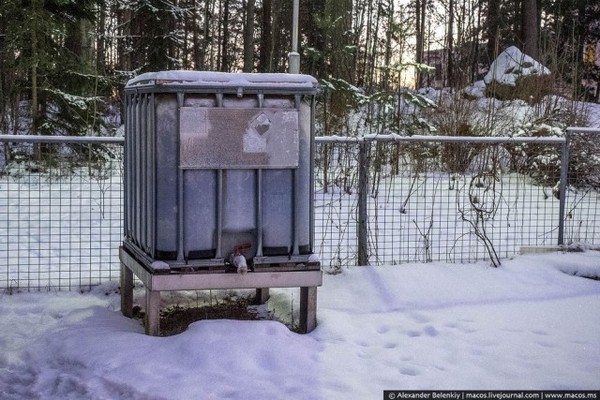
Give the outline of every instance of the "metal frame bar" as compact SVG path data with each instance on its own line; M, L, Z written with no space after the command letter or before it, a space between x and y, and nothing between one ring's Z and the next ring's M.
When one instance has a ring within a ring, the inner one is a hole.
M263 256L263 203L262 199L263 185L263 169L260 168L256 170L256 225L257 235L256 233L257 243L256 256L261 257ZM257 96L258 108L263 108L264 104L264 94L258 92Z
M148 138L143 138L142 134L148 132L148 94L142 96L141 101L141 125L139 141L141 152L146 157L141 157L139 168L140 172L139 192L138 205L140 209L141 217L140 221L148 221L148 214L147 193L149 180L148 177ZM145 224L140 227L140 245L146 252L148 247L148 229Z
M315 230L315 187L314 183L315 181L315 167L314 163L315 157L315 119L316 101L314 96L312 96L310 105L311 109L310 118L311 116L310 127L310 147L309 151L310 157L310 182L312 183L309 188L309 195L310 199L309 208L309 240L310 252L314 252Z
M370 142L364 141L359 144L359 157L358 196L358 244L357 261L359 265L369 265L368 233L368 200L369 192L368 188L370 163L369 164Z
M132 205L138 205L137 207L133 207L135 210L135 216L133 220L136 244L142 248L141 237L141 207L139 207L141 200L141 189L140 187L142 183L141 174L142 153L140 148L142 140L141 136L142 132L141 126L142 116L141 110L142 99L142 93L135 96L136 101L135 108L136 106L135 117L137 120L134 127L134 132L135 138L132 144L132 160L135 167L133 169L134 181L135 185L133 188L133 201Z
M263 183L263 169L256 169L256 200L257 204L256 211L256 227L257 235L256 233L257 242L256 257L263 257L263 203L262 199Z
M217 173L217 194L216 198L217 206L217 221L216 244L216 253L215 258L219 259L223 258L222 242L223 224L223 195L224 191L223 178L223 170L218 168Z
M177 159L176 163L177 167L177 190L178 194L177 205L177 261L182 264L185 260L184 247L184 225L185 221L184 198L185 193L184 182L184 170L181 168L180 151L176 151L176 155ZM180 142L181 122L181 109L184 104L184 92L177 92L177 101L178 105L177 110L177 130L178 134L176 136L177 140L177 144L176 148L179 149L181 145Z
M128 210L130 202L130 193L128 193L129 187L128 182L132 181L128 175L128 171L123 170L124 187L128 188L128 190L124 190L124 199L123 216L124 224L123 233L126 238L130 235L131 225L130 214ZM127 117L125 123L125 135L128 135L131 130L131 100L132 96L125 96L125 113ZM123 145L123 166L129 157L130 145L126 142L124 136L121 142Z
M151 123L149 131L150 135L148 139L149 144L150 168L149 167L150 176L148 184L149 192L149 204L150 210L149 221L156 221L157 216L156 213L157 198L156 187L157 167L156 156L157 142L156 121L156 101L155 96L152 92L150 99L150 117ZM155 254L156 249L157 227L156 223L148 224L150 232L149 247L149 254Z
M560 171L559 194L560 203L559 204L558 227L558 245L564 245L564 233L565 219L566 197L568 182L569 156L570 132L567 131L565 135L565 141L561 147L561 167Z

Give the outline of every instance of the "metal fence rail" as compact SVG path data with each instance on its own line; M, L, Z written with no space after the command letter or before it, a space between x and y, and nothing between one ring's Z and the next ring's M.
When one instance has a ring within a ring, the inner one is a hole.
M315 147L315 248L325 269L338 268L344 265L387 264L434 261L469 262L490 258L490 248L500 258L513 256L524 246L552 246L576 243L600 244L600 216L598 210L600 179L600 130L570 128L566 138L471 138L378 136L359 138L317 137ZM123 205L122 138L0 136L0 290L78 290L119 278L118 248L122 241Z
M8 290L55 289L79 290L119 277L118 247L122 239L122 138L90 137L58 137L0 136L0 287Z

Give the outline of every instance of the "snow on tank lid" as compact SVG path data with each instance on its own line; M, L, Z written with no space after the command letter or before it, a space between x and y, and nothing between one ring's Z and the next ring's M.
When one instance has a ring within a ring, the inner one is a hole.
M233 73L198 71L162 71L158 72L150 72L142 74L128 81L125 88L156 86L164 85L169 86L178 85L211 88L243 88L248 87L257 88L276 89L280 88L289 89L308 89L315 90L318 86L317 80L313 76L298 74L276 73Z

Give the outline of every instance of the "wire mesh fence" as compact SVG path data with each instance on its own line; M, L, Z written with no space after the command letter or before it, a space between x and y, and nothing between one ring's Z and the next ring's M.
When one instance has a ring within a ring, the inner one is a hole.
M5 137L0 140L2 153L0 160L0 287L10 290L46 289L50 290L65 289L73 290L82 289L113 279L118 279L119 274L118 247L121 241L122 213L122 138L27 138Z
M315 248L324 264L338 266L356 264L358 256L358 242L357 237L359 228L358 211L358 150L359 146L357 142L327 142L317 144L315 155L315 222Z
M565 244L579 243L600 244L600 211L597 206L600 202L600 129L580 128L568 128L568 157L569 161L568 180L568 186L565 197L564 230Z
M315 249L327 271L348 265L441 261L448 262L469 262L510 257L524 247L540 247L579 243L600 244L600 217L598 210L600 175L600 132L571 130L567 138L496 138L492 139L417 137L317 138L315 146ZM122 241L123 211L123 138L38 138L0 137L0 288L6 290L78 290L119 278L118 249ZM569 156L568 185L562 165Z
M597 231L600 223L597 213L598 186L591 175L600 177L589 165L581 166L582 160L590 160L575 145L579 141L596 143L597 135L579 139L573 132L569 144L578 156L571 152L568 187L563 180L561 166L567 158L567 141L562 138L521 138L375 137L363 139L317 138L316 161L316 236L320 241L316 245L323 264L334 269L344 265L442 261L447 262L471 262L486 259L498 264L501 258L513 256L523 247L543 247L580 242L595 243L600 241ZM600 149L588 145L588 151L599 158ZM361 201L365 203L366 216L360 217ZM360 230L365 230L367 243L362 243ZM368 177L361 181L361 173ZM361 247L367 252L361 255Z

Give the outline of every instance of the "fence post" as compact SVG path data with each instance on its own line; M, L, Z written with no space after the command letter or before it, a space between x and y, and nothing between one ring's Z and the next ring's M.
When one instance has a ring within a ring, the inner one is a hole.
M568 180L568 172L570 140L570 133L567 129L565 133L565 141L562 145L561 166L559 188L559 215L558 238L558 245L564 245L564 231L565 215L566 203Z
M358 265L369 265L368 242L368 220L369 172L369 164L370 142L362 139L359 143L358 182L358 252L357 259Z

